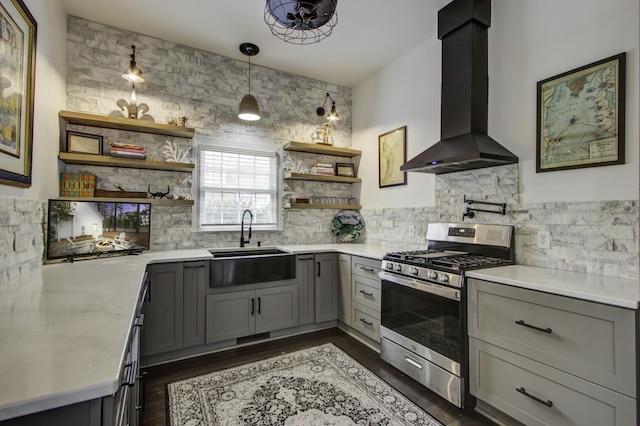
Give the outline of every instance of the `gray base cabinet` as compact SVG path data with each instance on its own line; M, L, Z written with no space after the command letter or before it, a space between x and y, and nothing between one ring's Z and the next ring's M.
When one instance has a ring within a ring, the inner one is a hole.
M338 300L337 253L322 253L318 254L297 255L297 279L299 291L299 325L324 322L338 319Z
M145 324L142 330L142 356L149 356L178 350L188 347L205 344L205 291L208 286L209 272L209 261L192 261L150 265L147 267L149 286L147 297L143 310L145 317Z
M351 313L351 327L378 343L380 342L381 281L378 276L381 264L379 260L356 256L352 256L351 267L351 298L352 302Z
M295 284L286 286L206 295L206 343L212 343L287 328L298 326L298 286Z
M637 313L631 310L474 279L468 279L468 323L470 358L470 392L483 402L527 425L637 425L636 354Z
M338 257L338 276L339 280L338 284L339 288L338 295L339 296L338 303L338 320L346 324L351 324L352 313L351 310L352 299L351 292L351 267L352 256L340 253Z

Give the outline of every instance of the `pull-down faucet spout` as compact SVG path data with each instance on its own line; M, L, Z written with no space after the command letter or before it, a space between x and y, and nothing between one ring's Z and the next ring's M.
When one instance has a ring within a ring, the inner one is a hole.
M252 224L253 216L252 212L248 209L245 209L242 215L241 226L240 247L243 247L250 242L252 231ZM249 226L248 238L246 241L244 238L244 220L246 213L249 213L250 217Z

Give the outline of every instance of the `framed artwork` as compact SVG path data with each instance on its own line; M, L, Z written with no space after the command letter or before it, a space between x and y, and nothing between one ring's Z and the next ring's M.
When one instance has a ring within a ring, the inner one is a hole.
M67 132L67 151L71 153L76 153L100 155L102 154L102 149L103 137L98 135L93 135L75 132Z
M400 166L406 162L406 126L404 126L383 134L379 136L378 140L379 162L379 186L380 188L407 184L407 179L406 172L400 171Z
M536 172L541 172L620 164L625 163L625 86L626 54L622 53L546 79L537 83L537 121Z
M30 188L32 176L33 119L34 99L36 41L37 23L22 0L0 0L0 149L0 184Z
M336 176L351 177L355 177L355 175L354 164L350 163L336 163L335 168L335 172Z

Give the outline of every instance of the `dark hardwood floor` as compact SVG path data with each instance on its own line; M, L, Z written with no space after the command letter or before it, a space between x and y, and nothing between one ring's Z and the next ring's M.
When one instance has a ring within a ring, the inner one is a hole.
M237 349L233 349L209 355L149 368L145 370L146 376L145 409L142 416L142 426L168 426L166 385L171 382L191 377L306 348L329 342L333 343L388 383L443 424L449 426L461 426L496 425L493 422L473 411L466 412L457 408L379 358L379 354L357 340L337 328L325 330Z

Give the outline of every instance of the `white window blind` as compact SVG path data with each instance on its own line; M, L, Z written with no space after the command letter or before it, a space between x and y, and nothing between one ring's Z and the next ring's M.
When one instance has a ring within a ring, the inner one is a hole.
M240 224L244 210L249 209L253 214L254 229L278 229L278 160L275 152L267 152L244 150L213 146L201 146L199 152L199 195L198 224L200 230L227 230L237 229ZM247 215L245 224L249 219Z

